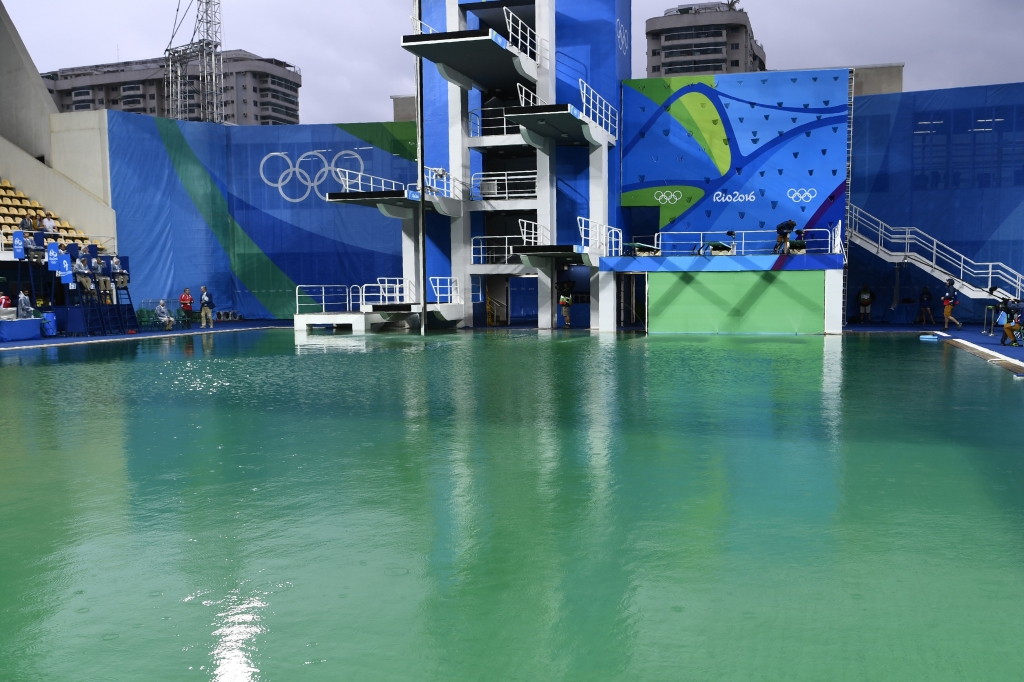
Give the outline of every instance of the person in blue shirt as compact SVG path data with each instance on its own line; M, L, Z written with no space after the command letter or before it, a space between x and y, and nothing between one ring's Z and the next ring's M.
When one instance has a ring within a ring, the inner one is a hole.
M206 286L201 286L200 304L201 322L201 328L205 328L208 322L210 328L213 329L213 318L212 311L215 307L212 296L208 291Z

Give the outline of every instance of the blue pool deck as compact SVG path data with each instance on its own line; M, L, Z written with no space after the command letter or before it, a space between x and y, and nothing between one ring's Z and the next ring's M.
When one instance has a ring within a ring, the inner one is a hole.
M201 329L197 324L191 329L177 329L169 331L148 331L135 334L92 337L53 337L22 341L0 342L0 352L66 346L163 338L214 333L218 334L292 327L291 321L261 321L220 322L212 329Z

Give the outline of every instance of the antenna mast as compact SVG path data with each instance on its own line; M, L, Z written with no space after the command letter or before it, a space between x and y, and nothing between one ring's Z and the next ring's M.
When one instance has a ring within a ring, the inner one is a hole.
M195 29L190 43L177 47L168 46L166 51L165 92L169 117L174 119L223 123L223 63L221 51L222 33L220 0L198 0ZM172 44L179 25L176 20L175 34L170 38Z

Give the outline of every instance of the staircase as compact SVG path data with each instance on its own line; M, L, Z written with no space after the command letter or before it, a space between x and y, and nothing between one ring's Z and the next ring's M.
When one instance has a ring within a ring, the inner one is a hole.
M941 281L952 278L958 281L957 290L969 299L992 299L996 298L1021 299L1024 292L1024 276L1002 263L977 263L915 227L892 227L857 207L851 205L848 236L851 244L855 244L891 263L911 263Z

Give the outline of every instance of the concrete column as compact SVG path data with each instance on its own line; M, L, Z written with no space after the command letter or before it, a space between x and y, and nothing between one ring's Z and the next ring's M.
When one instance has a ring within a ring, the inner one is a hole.
M591 291L591 329L603 332L613 332L617 331L616 316L616 276L614 272L593 270L590 283Z
M609 150L607 146L603 145L597 148L591 147L589 158L589 189L590 195L589 202L590 220L607 225L609 221L609 207L608 203L609 191L608 183L609 179Z
M824 327L826 335L842 335L843 308L845 304L843 297L843 270L825 270L825 322Z
M455 181L465 181L469 180L470 156L467 140L468 93L455 85L448 84L449 171ZM452 277L458 279L464 302L464 313L463 326L473 327L472 287L469 272L472 257L471 240L471 224L469 212L465 212L461 217L451 219L451 251ZM460 11L458 0L446 0L447 30L452 31L466 30L465 14ZM459 191L458 183L454 183L456 195Z
M553 329L555 324L554 286L555 273L553 264L549 263L542 268L538 268L538 328L543 329Z
M407 220L402 220L402 246L403 278L411 282L416 282L417 274L417 265L419 261L419 253L417 237L417 220L415 218Z
M536 0L535 5L536 29L539 49L538 80L536 87L536 92L539 98L549 103L555 103L555 93L554 58L556 46L555 37L555 0Z

